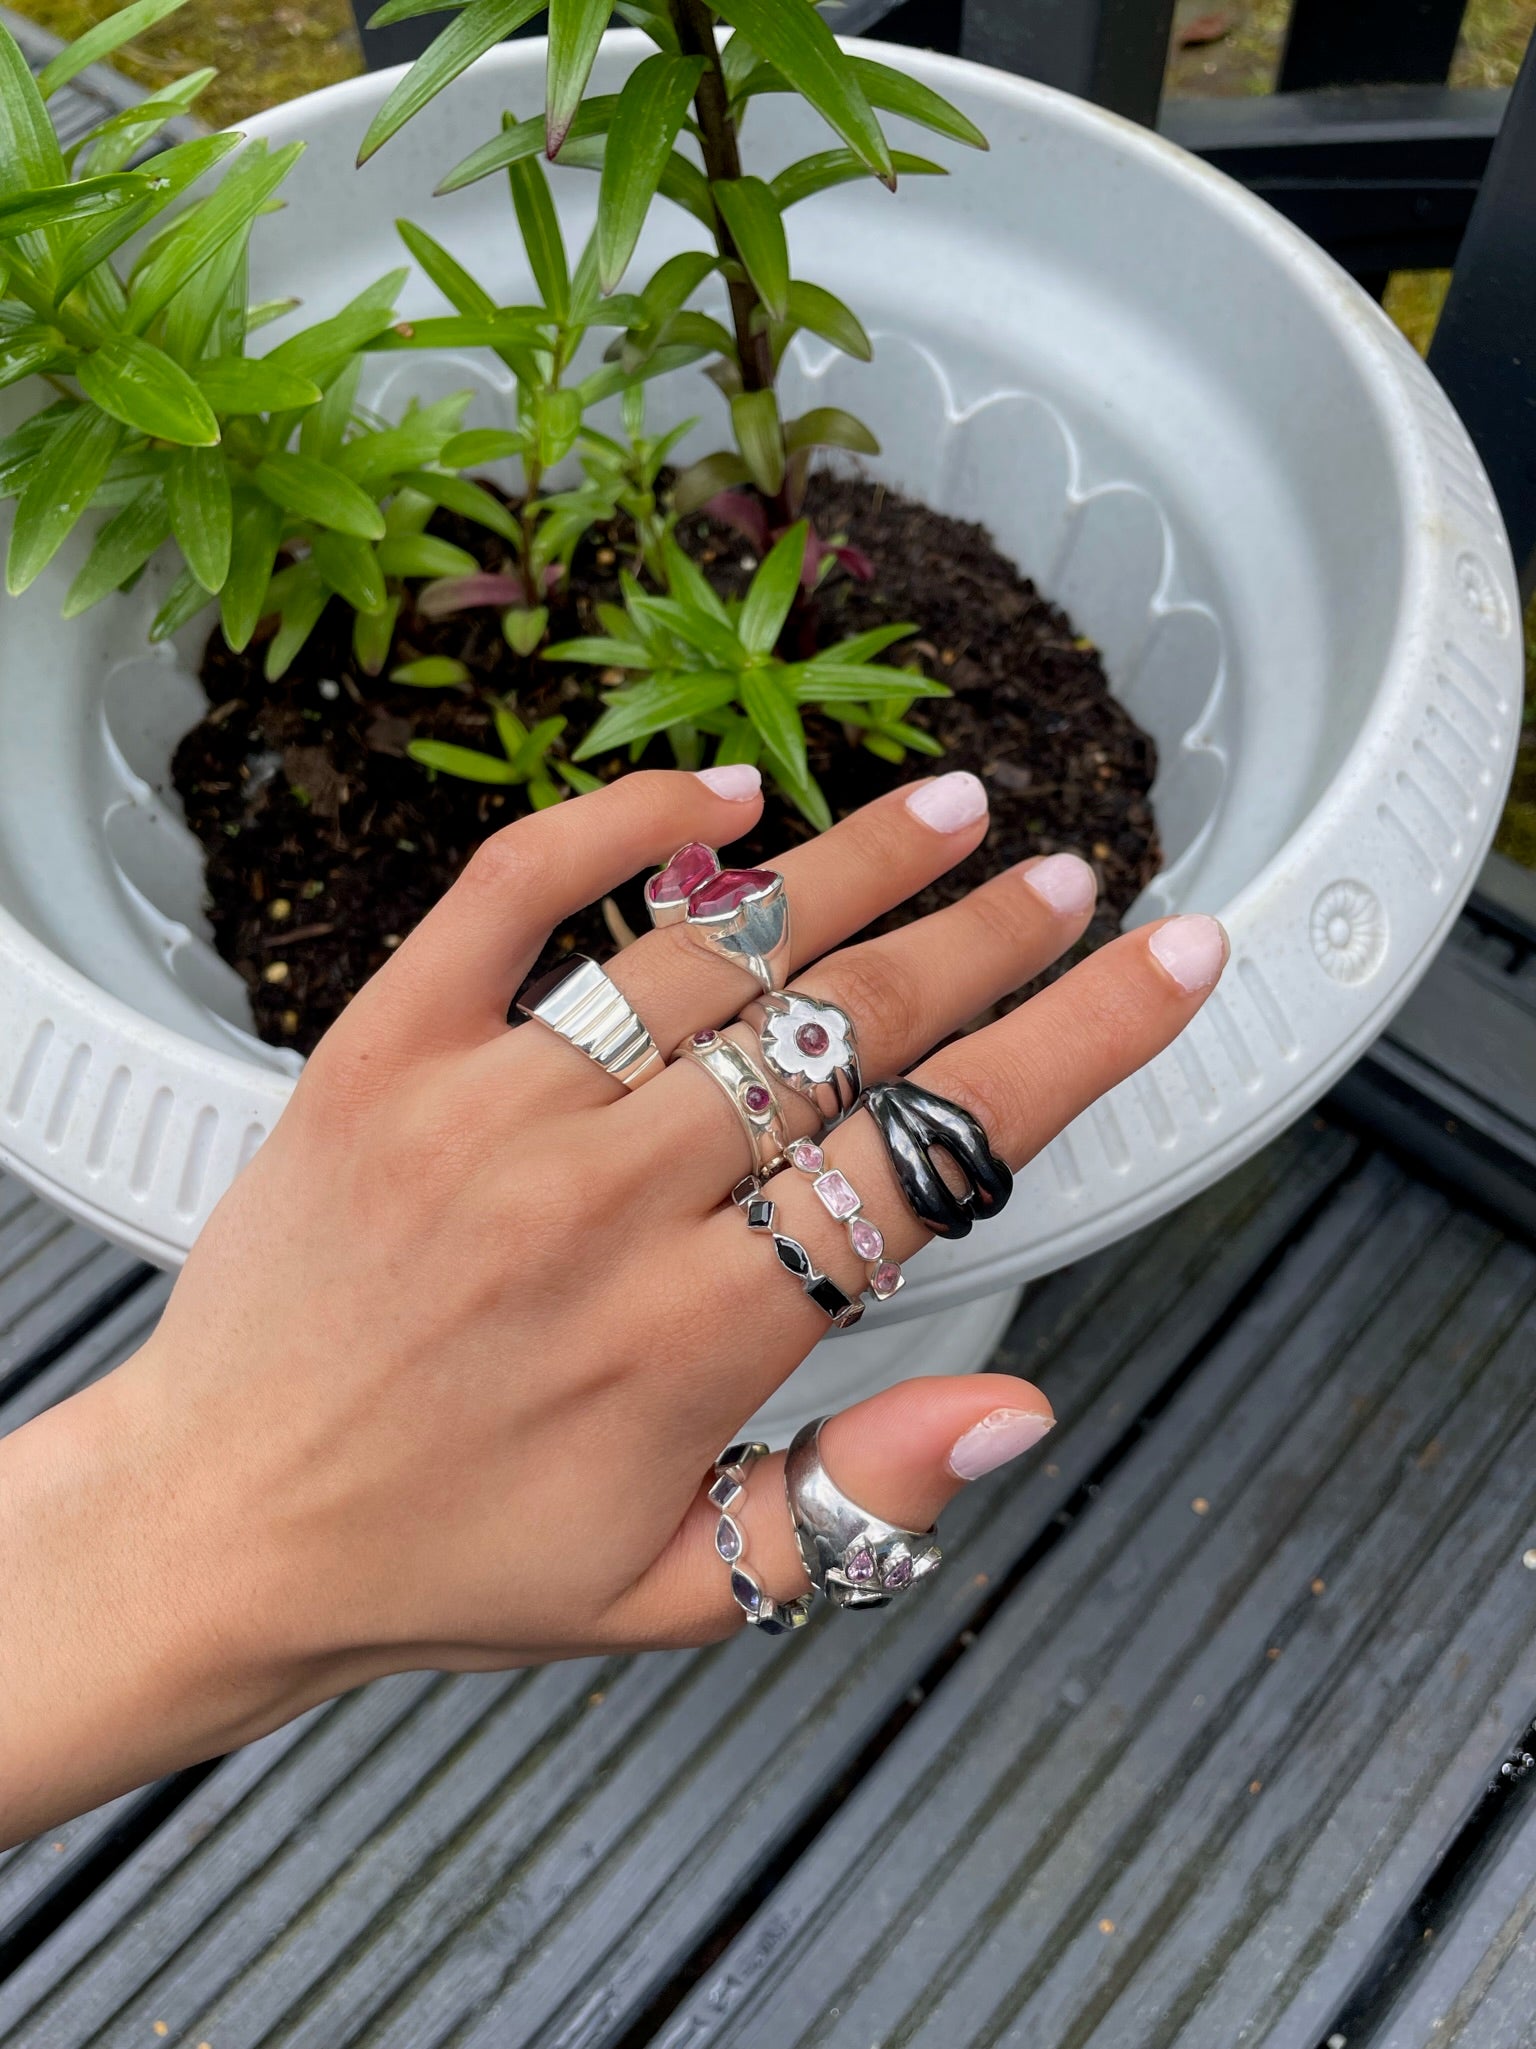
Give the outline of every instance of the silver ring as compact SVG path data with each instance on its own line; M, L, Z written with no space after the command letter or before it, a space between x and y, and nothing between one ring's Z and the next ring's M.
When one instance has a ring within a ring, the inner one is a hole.
M702 947L734 966L745 968L769 992L778 989L788 968L790 927L789 904L782 876L770 869L723 870L702 882L689 896L683 918L688 932Z
M746 1475L752 1465L768 1453L768 1446L759 1442L743 1442L728 1447L715 1462L713 1481L708 1491L708 1499L721 1512L715 1535L715 1549L730 1569L731 1594L749 1623L774 1636L802 1627L809 1617L814 1598L811 1592L789 1601L776 1601L766 1593L743 1560L744 1536L731 1512L744 1493Z
M634 1089L661 1072L666 1063L643 1023L603 967L587 956L575 955L529 985L517 1002L516 1009L551 1028L628 1089Z
M835 1329L848 1329L857 1323L865 1312L862 1298L847 1295L837 1282L817 1269L805 1247L797 1240L774 1229L776 1203L762 1192L762 1183L757 1176L747 1176L732 1192L732 1200L742 1211L749 1230L770 1235L776 1257L787 1272L801 1284L802 1292L826 1314Z
M792 989L756 997L740 1014L758 1035L765 1066L811 1104L823 1126L831 1126L850 1112L859 1097L862 1088L855 1023L841 1008Z
M852 1249L867 1266L866 1284L877 1301L889 1300L904 1285L905 1277L898 1261L886 1258L884 1237L877 1226L863 1214L863 1200L838 1168L828 1168L823 1148L812 1139L797 1139L788 1146L785 1157L789 1165L811 1178L815 1193L830 1216L845 1225Z
M826 1417L805 1425L791 1442L785 1466L786 1491L799 1549L812 1584L841 1607L875 1607L934 1572L942 1561L935 1528L918 1533L893 1526L856 1505L831 1481L820 1458L819 1439Z
M788 1137L779 1101L765 1073L744 1049L715 1029L703 1029L677 1050L704 1070L730 1100L745 1133L750 1150L750 1171L762 1175L782 1158Z

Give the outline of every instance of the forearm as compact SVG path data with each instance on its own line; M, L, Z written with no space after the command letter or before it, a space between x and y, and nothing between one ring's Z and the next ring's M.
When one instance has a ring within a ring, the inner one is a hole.
M266 1592L255 1547L240 1542L236 1506L224 1517L216 1475L186 1471L175 1443L146 1413L130 1367L87 1390L0 1442L0 1847L173 1769L215 1755L275 1725L327 1690L318 1675L284 1667L263 1647Z

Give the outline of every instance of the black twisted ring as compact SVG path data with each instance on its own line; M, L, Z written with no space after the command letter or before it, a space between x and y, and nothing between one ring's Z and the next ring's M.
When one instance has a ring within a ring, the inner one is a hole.
M983 1126L963 1108L909 1081L898 1081L866 1089L861 1101L876 1121L904 1196L919 1221L941 1238L959 1238L968 1234L974 1221L996 1215L1006 1203L1014 1187L1011 1171L993 1152ZM964 1196L956 1196L933 1161L933 1151L943 1152L965 1176L968 1185Z

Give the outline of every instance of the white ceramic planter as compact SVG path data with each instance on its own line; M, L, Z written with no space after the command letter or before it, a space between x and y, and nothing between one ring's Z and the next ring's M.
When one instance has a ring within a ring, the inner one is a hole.
M790 216L796 271L837 286L875 335L874 367L803 349L792 364L790 405L811 393L855 406L883 437L878 473L943 510L977 518L1101 646L1116 691L1159 743L1156 807L1169 862L1132 917L1195 906L1221 912L1234 943L1224 987L1177 1046L1098 1105L1027 1169L1004 1220L923 1256L899 1301L817 1354L775 1407L776 1423L900 1373L970 1366L986 1353L1016 1285L1144 1224L1238 1163L1313 1101L1374 1037L1428 963L1468 889L1495 823L1516 736L1520 657L1515 584L1499 517L1474 450L1436 384L1376 307L1301 235L1239 188L1145 131L1041 87L948 59L878 47L962 105L992 137L989 156L950 151L951 177L841 188ZM169 749L197 712L195 630L179 655L142 647L163 576L64 629L55 614L78 550L0 620L0 1162L76 1214L157 1262L178 1262L219 1194L273 1123L291 1086L291 1060L249 1036L241 987L206 942L198 856L166 790ZM260 117L250 130L310 147L256 243L252 297L300 292L311 317L401 260L393 219L419 218L507 300L529 294L499 179L435 202L433 184L510 107L524 114L542 95L543 45L517 42L493 52L358 174L355 147L395 74L359 79ZM381 358L374 395L478 387L477 418L504 414L507 381L486 359ZM750 150L759 169L826 143L816 116L781 97L754 108ZM700 375L656 386L652 419L703 413L698 450L719 441L718 399ZM696 224L658 204L638 264L697 242ZM567 171L555 191L573 237L591 225L596 182ZM611 91L646 46L629 32L604 44L593 89ZM405 310L441 310L418 279Z

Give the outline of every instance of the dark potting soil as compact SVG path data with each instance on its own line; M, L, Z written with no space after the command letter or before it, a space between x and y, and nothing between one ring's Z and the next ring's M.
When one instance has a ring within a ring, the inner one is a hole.
M458 874L479 842L522 810L524 793L431 776L405 754L413 735L499 752L487 708L467 691L422 690L363 675L350 657L349 614L334 604L285 678L271 685L262 676L265 634L237 656L214 630L201 667L211 710L177 747L172 773L190 825L206 850L210 914L218 948L246 980L261 1037L305 1052ZM846 533L878 566L869 585L838 578L818 599L821 643L901 618L921 624L887 659L920 663L955 695L916 703L907 716L945 744L942 761L911 754L899 768L850 743L842 726L809 716L811 764L838 816L913 778L962 767L981 775L990 792L992 825L982 849L883 922L889 926L956 900L978 882L1031 854L1071 848L1094 862L1101 886L1093 928L1063 966L1106 939L1160 862L1148 793L1156 766L1153 744L1113 699L1098 653L994 547L983 528L946 517L860 478L813 478L809 509L823 533ZM518 658L506 648L494 609L434 622L402 612L390 666L427 654L458 656L483 688L512 696L528 725L558 712L570 720L562 744L572 751L600 711L594 671ZM592 605L617 598L625 535L598 535L576 560L569 600L551 624L558 639L599 630ZM554 935L546 959L577 949L605 957L625 931L646 928L637 882ZM679 534L725 591L744 589L752 562L740 537L692 517ZM732 863L751 866L813 835L800 815L771 792L758 828L730 849ZM441 515L434 526L497 568L504 554L496 538ZM618 757L585 765L607 778L628 765ZM645 760L668 766L671 751L658 739Z

